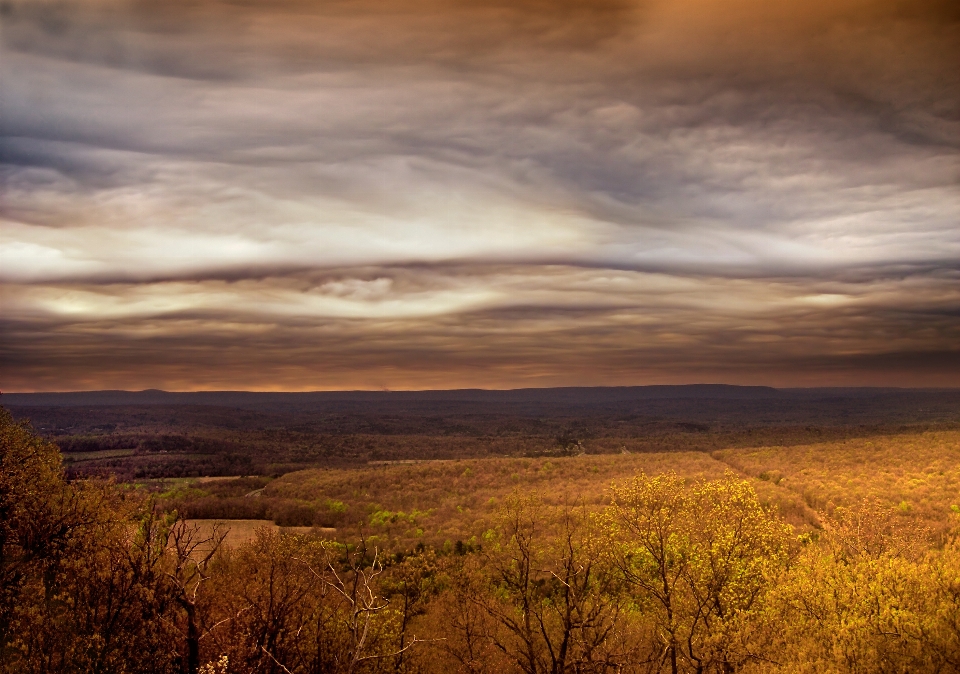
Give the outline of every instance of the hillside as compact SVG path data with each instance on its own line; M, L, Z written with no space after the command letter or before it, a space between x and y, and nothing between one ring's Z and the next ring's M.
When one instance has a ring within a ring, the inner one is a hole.
M820 528L820 513L831 514L838 506L853 507L867 499L897 511L902 520L916 523L935 536L943 532L960 503L960 431L941 431L816 443L786 447L730 448L713 452L658 452L565 457L471 459L381 464L349 469L311 469L289 473L273 481L227 481L182 483L165 493L170 507L176 507L189 516L204 519L270 518L282 525L336 527L348 538L363 528L401 548L410 548L420 542L436 545L479 537L488 529L499 508L512 493L538 492L550 507L583 503L594 509L608 502L610 485L643 472L650 475L674 472L690 480L717 479L729 474L748 480L764 502L801 531ZM262 486L253 498L245 495Z

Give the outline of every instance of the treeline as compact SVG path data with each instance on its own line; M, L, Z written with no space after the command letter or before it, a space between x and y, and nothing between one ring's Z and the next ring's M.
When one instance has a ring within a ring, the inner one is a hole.
M349 521L346 514L339 511L326 509L322 510L311 504L306 504L288 499L228 497L226 498L205 497L187 501L185 506L177 510L187 519L219 520L237 519L270 520L282 527L319 527L332 528L341 527Z
M64 451L71 477L113 476L122 481L162 478L261 474L276 475L311 467L353 467L377 462L500 457L562 457L584 453L588 455L688 451L712 452L729 448L793 446L858 438L883 438L898 434L960 428L959 396L945 392L865 395L823 392L825 398L793 397L729 400L720 398L654 399L587 404L579 398L534 405L453 401L428 401L383 408L366 400L316 407L305 405L256 410L194 405L144 405L53 407L13 407L13 413L29 419Z
M144 452L176 452L209 453L236 452L243 446L229 440L173 434L99 434L97 435L68 435L55 438L55 442L64 453L85 452L93 452L117 449L137 449Z
M955 535L934 543L903 519L869 504L823 516L823 530L799 537L774 513L763 508L749 484L734 478L690 482L671 474L637 477L612 487L607 507L549 506L534 494L516 494L505 500L492 527L473 540L436 550L424 547L384 554L387 542L357 531L350 541L260 532L253 542L228 550L220 530L206 536L173 513L165 514L136 491L101 482L64 480L58 450L0 411L0 672L308 673L333 672L937 672L960 671L960 545Z
M344 502L328 499L321 502L310 502L304 500L264 494L264 488L271 482L270 478L251 476L223 480L209 481L199 484L174 485L172 489L164 490L165 482L161 480L153 486L156 493L155 505L163 511L176 511L186 520L271 520L280 527L311 527L334 528L356 526L358 517L363 518L367 513L348 512L349 508Z
M194 478L202 476L226 476L260 474L280 474L303 467L299 465L273 464L257 461L248 454L238 453L208 454L182 454L178 453L162 454L137 453L129 456L111 456L106 451L104 456L77 461L68 455L66 465L68 479L99 478L113 478L122 482L132 482L140 480L172 478Z
M259 461L242 444L225 439L172 434L105 434L101 435L81 435L56 437L55 442L64 454L68 478L101 477L113 477L121 481L144 479L250 474L264 471L269 462ZM113 450L133 450L127 453L118 453Z

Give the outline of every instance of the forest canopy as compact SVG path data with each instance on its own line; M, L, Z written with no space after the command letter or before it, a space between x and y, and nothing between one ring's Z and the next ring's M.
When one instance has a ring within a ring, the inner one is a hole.
M311 672L940 672L960 670L960 550L956 515L936 533L876 498L820 510L815 527L796 527L739 474L687 477L666 467L611 481L602 502L560 497L518 487L497 502L488 529L451 545L424 541L410 546L370 519L329 530L260 529L247 543L225 544L226 522L206 529L156 500L145 490L107 480L65 478L58 448L0 410L0 672L306 673Z

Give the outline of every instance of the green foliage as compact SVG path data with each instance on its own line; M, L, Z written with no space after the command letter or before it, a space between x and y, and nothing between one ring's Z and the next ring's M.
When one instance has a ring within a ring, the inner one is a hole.
M672 670L739 667L752 657L735 636L742 622L750 620L764 600L768 579L786 564L790 528L762 508L754 490L746 482L730 477L714 481L698 481L690 485L676 473L651 477L641 474L629 482L613 487L611 507L599 517L612 544L611 554L638 606L655 621L661 647Z
M425 512L415 509L408 513L400 511L393 512L388 510L377 509L369 516L369 524L373 527L386 527L393 524L403 524L416 525L431 513Z
M347 505L342 501L330 499L328 499L324 502L326 507L330 512L340 514L345 513L347 509Z

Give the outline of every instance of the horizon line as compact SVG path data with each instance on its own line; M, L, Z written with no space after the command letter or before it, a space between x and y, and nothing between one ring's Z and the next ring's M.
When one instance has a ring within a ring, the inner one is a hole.
M960 386L885 386L869 385L777 386L754 384L733 384L718 382L702 382L682 384L591 385L579 386L557 386L498 388L468 387L456 388L426 388L394 389L378 388L282 390L262 389L213 389L171 390L154 388L140 389L91 389L69 390L15 391L0 390L0 398L4 395L38 395L100 393L128 393L132 394L149 393L180 394L226 393L274 394L357 393L414 393L437 392L500 392L590 389L633 389L715 387L723 387L749 389L767 389L781 391L846 390L959 391Z

